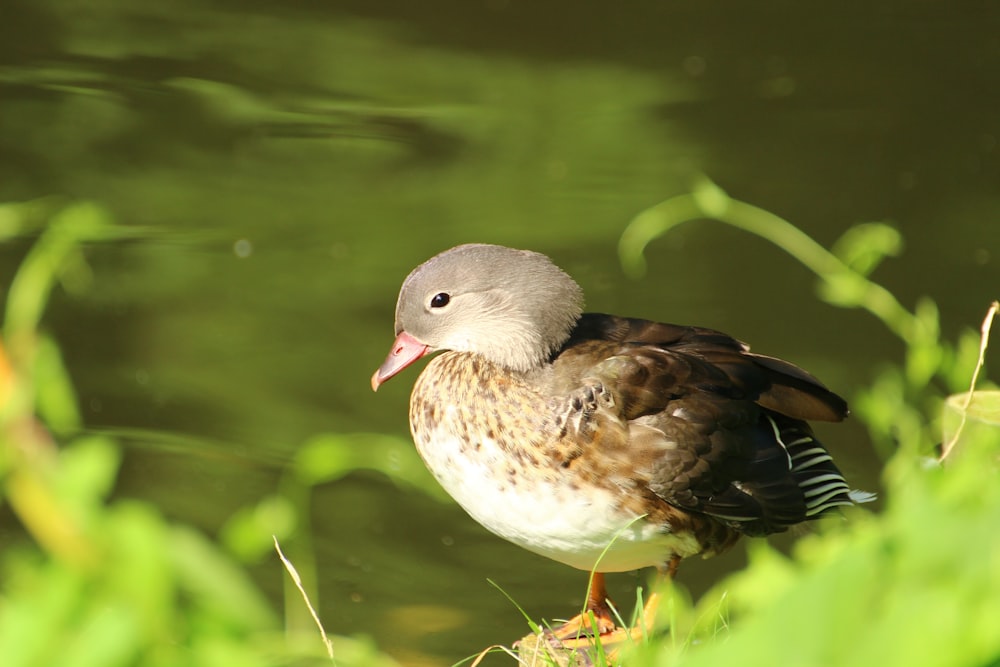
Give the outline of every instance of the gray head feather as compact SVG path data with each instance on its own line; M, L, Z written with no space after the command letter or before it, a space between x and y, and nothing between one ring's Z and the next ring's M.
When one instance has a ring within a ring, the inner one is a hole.
M446 349L476 353L495 363L514 370L525 371L543 364L567 339L582 310L582 291L572 279L542 254L487 244L466 244L443 252L417 267L403 283L396 308L396 332L405 331L433 349Z

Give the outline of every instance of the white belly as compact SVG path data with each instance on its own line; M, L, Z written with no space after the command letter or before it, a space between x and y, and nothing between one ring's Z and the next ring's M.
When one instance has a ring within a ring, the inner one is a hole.
M621 505L612 491L592 486L573 488L562 477L567 471L526 471L511 463L495 441L483 437L480 447L473 453L460 438L437 431L432 442L424 443L416 437L418 450L432 473L449 494L477 521L493 533L531 551L579 569L588 571L617 572L664 564L674 554L685 556L698 553L700 549L692 536L676 536L644 521L641 515L629 516L613 509Z

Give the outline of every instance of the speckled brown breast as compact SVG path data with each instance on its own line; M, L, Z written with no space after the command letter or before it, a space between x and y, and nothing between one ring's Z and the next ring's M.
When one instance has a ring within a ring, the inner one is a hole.
M552 392L552 378L544 373L531 377L507 371L470 354L447 352L432 360L416 382L411 398L410 423L418 451L439 482L474 518L495 533L530 550L582 569L591 569L602 550L614 543L598 567L605 572L665 564L672 556L710 555L731 546L739 533L710 517L680 510L655 494L651 487L656 467L657 447L641 447L632 441L633 430L644 426L625 422L610 408L583 409L574 395Z

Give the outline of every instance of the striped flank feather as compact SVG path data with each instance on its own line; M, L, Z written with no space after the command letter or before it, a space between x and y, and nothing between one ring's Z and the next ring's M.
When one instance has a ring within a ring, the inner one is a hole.
M850 488L828 452L811 434L802 432L803 424L791 422L782 431L772 417L768 417L775 434L776 441L784 450L788 456L789 468L803 494L806 518L817 516L836 507L856 504Z

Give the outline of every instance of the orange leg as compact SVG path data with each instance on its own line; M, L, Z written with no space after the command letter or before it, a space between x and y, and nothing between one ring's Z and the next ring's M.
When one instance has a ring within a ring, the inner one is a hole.
M593 642L590 636L583 636L582 630L591 628L588 611L594 613L602 646L611 648L629 641L636 641L641 639L653 630L660 601L660 593L654 592L648 596L637 624L631 628L616 628L607 598L603 574L595 573L591 580L590 592L585 613L572 619L553 632L565 648L580 648ZM660 571L658 576L673 579L681 559L675 556Z
M591 575L586 605L583 613L575 616L553 630L554 636L560 640L575 639L594 633L602 635L616 630L613 613L607 595L604 574L599 572L595 572ZM591 614L597 628L592 627Z

